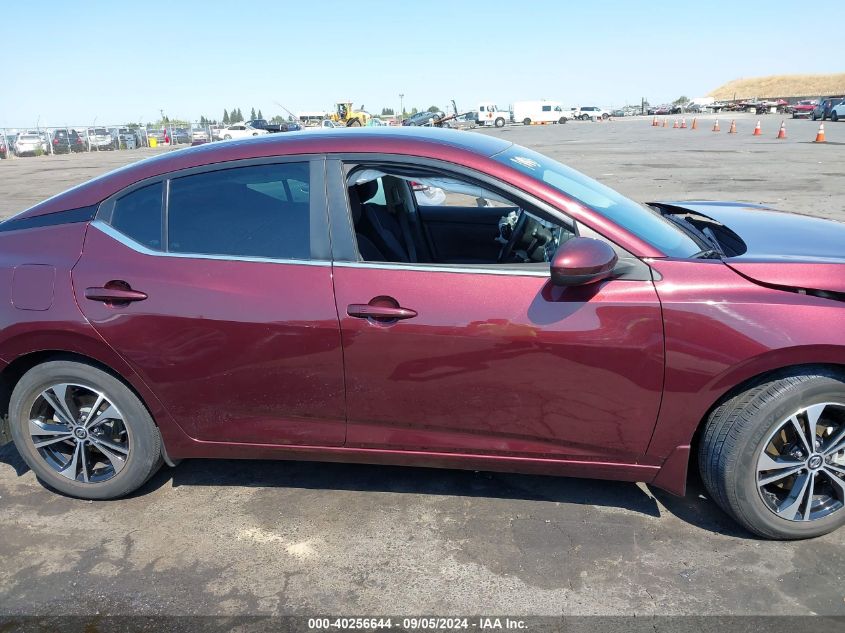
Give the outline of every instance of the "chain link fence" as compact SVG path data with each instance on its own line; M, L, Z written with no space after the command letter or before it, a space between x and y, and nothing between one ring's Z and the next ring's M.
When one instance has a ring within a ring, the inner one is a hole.
M0 127L0 158L18 158L35 156L110 151L130 151L142 148L165 148L203 144L218 139L217 129L209 125L168 125L162 127L117 125L10 127Z

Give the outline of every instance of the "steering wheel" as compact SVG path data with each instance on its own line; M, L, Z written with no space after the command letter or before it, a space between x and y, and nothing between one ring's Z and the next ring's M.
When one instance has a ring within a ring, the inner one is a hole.
M507 243L501 248L497 262L500 263L509 263L510 258L517 244L521 241L527 225L528 216L524 210L520 209L518 213L518 217L515 223L512 231Z

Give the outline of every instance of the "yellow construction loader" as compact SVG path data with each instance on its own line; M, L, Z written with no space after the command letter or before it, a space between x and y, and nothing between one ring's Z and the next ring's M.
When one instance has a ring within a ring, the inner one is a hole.
M372 115L362 110L354 110L351 102L335 103L335 112L329 117L333 122L348 127L355 127L366 126Z

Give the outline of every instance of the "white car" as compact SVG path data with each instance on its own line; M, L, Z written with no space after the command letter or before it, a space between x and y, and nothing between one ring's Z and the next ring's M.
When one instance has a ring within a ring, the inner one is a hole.
M87 133L88 139L91 149L100 151L107 150L114 150L113 138L110 132L104 128L88 128Z
M268 134L267 130L264 130L253 128L242 123L238 123L226 127L219 132L221 139L225 140L245 138Z
M29 154L35 155L39 152L43 152L43 143L40 135L27 133L25 134L19 134L16 139L14 146L14 153L18 156Z
M845 120L845 99L836 104L832 107L830 113L830 119L835 122L841 119Z
M610 113L607 111L601 108L593 106L583 106L585 107L572 108L572 114L574 119L589 120L606 119L610 117Z

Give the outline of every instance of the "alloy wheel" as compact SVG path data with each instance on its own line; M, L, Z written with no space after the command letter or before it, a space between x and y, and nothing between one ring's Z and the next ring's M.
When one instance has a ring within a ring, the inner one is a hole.
M130 451L130 438L123 416L107 395L91 387L78 384L58 383L43 390L36 398L32 406L28 423L30 438L38 454L56 473L70 480L88 484L100 483L116 476L125 467Z
M841 511L845 505L845 405L830 402L812 405L795 412L780 423L766 441L757 462L756 484L761 497L766 506L779 517L792 521L815 521Z

